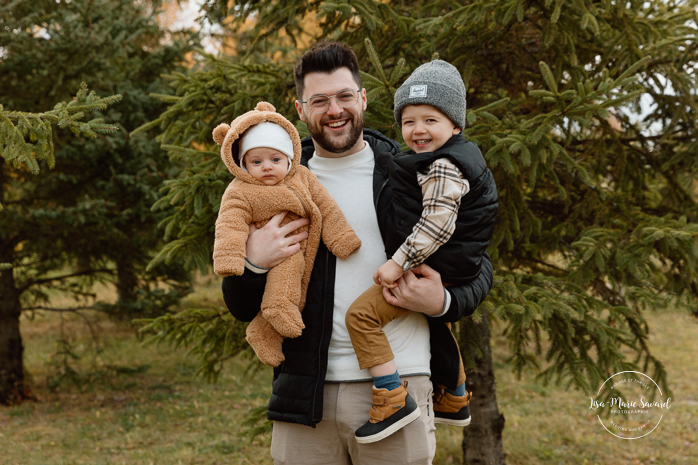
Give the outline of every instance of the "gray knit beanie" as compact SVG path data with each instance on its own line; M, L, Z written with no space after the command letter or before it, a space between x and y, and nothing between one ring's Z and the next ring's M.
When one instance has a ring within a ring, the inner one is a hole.
M454 66L442 60L435 60L418 67L397 90L394 97L394 116L397 123L401 127L401 113L406 106L425 104L433 106L442 112L456 125L462 130L465 126L466 102L466 90L461 75Z

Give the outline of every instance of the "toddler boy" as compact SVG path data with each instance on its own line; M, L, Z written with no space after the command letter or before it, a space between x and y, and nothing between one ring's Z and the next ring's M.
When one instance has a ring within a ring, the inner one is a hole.
M391 258L374 273L375 285L359 297L348 310L346 322L361 369L368 369L374 381L373 404L369 413L369 421L356 431L357 442L365 444L378 441L394 433L420 416L420 410L407 392L407 383L401 384L390 346L382 329L385 324L405 314L407 310L388 304L382 296L382 287L395 288L397 279L405 272L425 262L439 272L445 284L468 284L478 276L482 259L492 235L498 202L495 181L475 143L466 141L462 133L465 123L465 87L457 68L441 60L435 60L417 68L396 93L394 115L409 150L395 157L390 168L390 184L395 194L385 239L386 251ZM466 427L470 422L469 401L472 394L465 392L465 376L461 359L444 361L448 366L459 367L458 381L451 386L435 385L434 406L435 422ZM432 357L438 357L437 345L455 341L432 341ZM451 296L446 292L447 304Z

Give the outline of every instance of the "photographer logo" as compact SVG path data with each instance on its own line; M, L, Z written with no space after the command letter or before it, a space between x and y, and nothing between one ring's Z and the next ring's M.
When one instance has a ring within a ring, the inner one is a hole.
M607 432L621 439L639 439L652 433L659 425L671 406L671 398L665 398L664 394L655 381L644 373L633 371L624 371L613 375L604 382L598 391L596 397L590 397L589 409L595 412L600 423Z

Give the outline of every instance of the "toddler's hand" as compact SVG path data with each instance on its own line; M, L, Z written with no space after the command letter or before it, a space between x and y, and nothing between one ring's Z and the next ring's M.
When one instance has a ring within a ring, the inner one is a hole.
M380 284L387 288L393 288L398 285L394 282L403 275L404 270L394 260L390 259L375 272L373 277L375 284Z

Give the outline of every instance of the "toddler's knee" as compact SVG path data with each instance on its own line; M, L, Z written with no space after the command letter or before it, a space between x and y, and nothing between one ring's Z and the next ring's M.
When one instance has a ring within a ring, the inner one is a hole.
M367 328L372 328L376 326L380 327L380 323L375 314L374 310L371 306L366 304L362 305L355 302L348 310L345 319L345 323L349 331L361 331Z
M358 331L361 326L364 319L362 313L360 309L353 304L348 310L345 316L345 322L346 326L350 333L353 331Z

